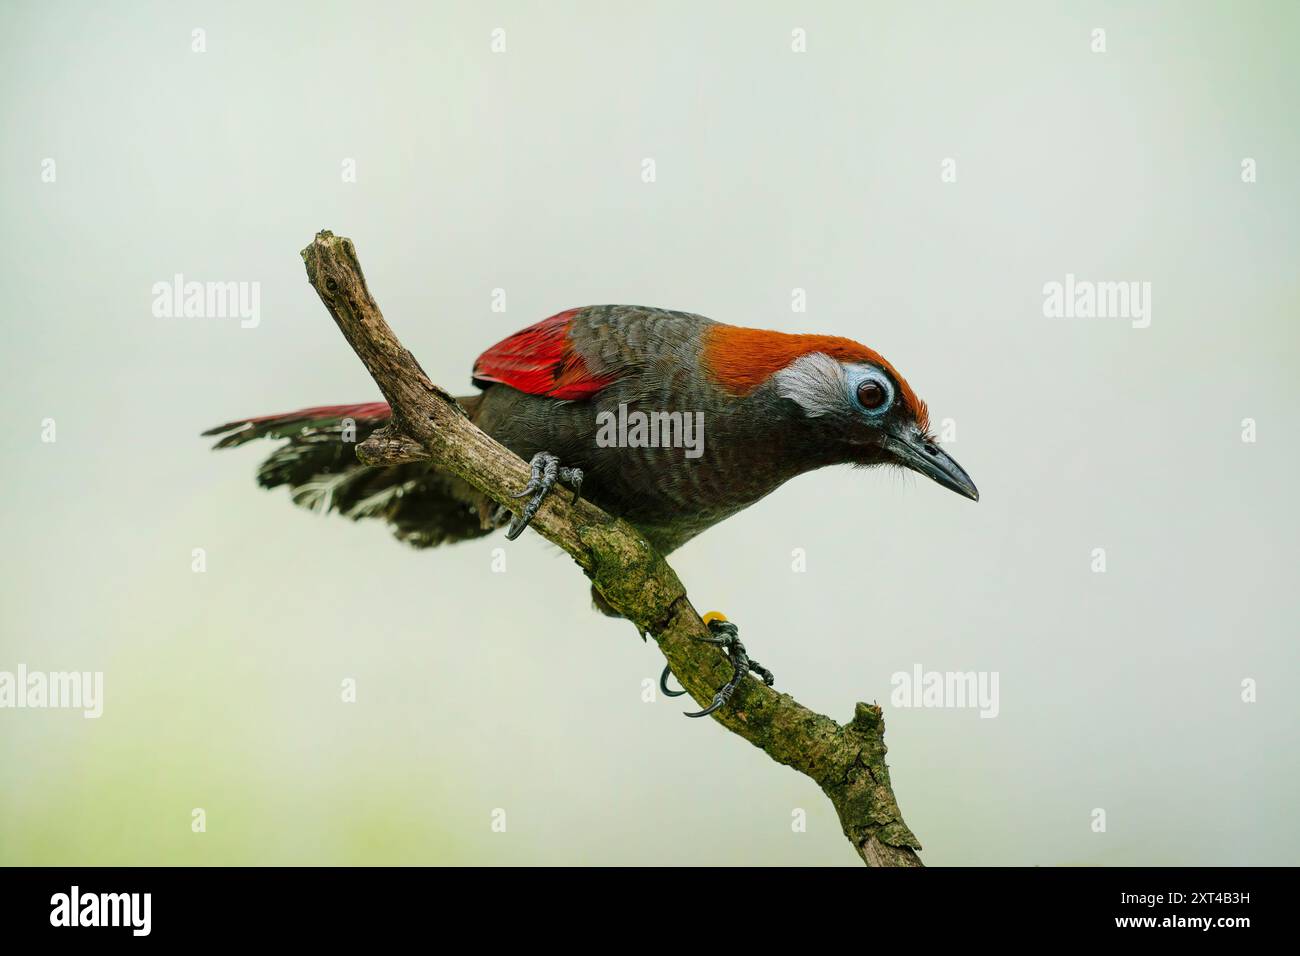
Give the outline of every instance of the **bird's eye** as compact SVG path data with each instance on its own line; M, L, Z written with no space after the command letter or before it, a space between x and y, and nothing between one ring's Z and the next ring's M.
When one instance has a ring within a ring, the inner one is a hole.
M864 408L870 410L878 410L886 401L888 396L886 390L879 382L869 379L860 383L857 387L857 399Z

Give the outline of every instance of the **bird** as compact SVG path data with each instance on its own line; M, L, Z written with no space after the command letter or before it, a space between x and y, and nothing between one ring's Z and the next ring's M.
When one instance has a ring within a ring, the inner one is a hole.
M470 484L425 462L372 467L357 460L355 446L392 418L386 402L317 406L280 414L237 419L204 431L223 449L263 438L288 439L259 466L257 481L265 488L287 486L295 505L389 523L398 539L420 549L480 537L507 523L507 538L517 538L555 487L564 486L632 525L665 557L707 529L762 499L794 477L826 466L897 467L920 474L964 497L978 502L979 492L969 476L932 435L927 406L893 365L875 350L843 336L772 331L726 324L692 313L632 305L601 305L561 311L494 344L477 358L470 377L479 394L456 399L473 423L530 463L530 480L514 497L527 500L517 516L497 507ZM738 673L698 717L724 706L743 674L751 669L770 684L772 675L747 657L734 624L716 613L707 622L714 642L729 652ZM593 587L596 609L617 616Z

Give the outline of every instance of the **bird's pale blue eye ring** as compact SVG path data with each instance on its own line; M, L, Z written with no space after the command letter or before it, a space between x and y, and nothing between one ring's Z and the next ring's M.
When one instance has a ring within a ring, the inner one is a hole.
M879 375L867 374L854 387L854 397L863 410L872 415L882 415L891 407L894 395L894 391L889 382Z

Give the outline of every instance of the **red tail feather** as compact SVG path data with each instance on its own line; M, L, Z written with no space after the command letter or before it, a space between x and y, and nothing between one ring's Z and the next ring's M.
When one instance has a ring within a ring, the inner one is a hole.
M292 412L235 420L201 432L205 436L220 435L231 431L216 447L230 447L258 437L279 435L295 432L304 427L328 425L349 417L357 423L373 424L387 420L391 414L390 406L384 402L311 407Z

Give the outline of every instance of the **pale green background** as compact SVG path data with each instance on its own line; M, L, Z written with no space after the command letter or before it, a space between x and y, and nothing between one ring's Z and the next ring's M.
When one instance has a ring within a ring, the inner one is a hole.
M306 282L297 252L322 226L352 237L385 314L436 381L465 392L473 357L507 333L569 306L621 301L691 310L740 324L851 335L884 352L959 435L952 449L984 494L977 506L924 481L839 469L804 477L688 546L673 561L700 608L724 608L786 692L843 720L858 699L884 701L898 799L931 864L1298 863L1297 676L1297 109L1300 6L1278 3L121 4L6 2L0 8L0 302L4 302L0 668L104 670L105 715L0 710L0 863L854 863L828 803L810 782L671 701L641 702L661 655L588 607L586 581L537 535L417 553L391 542L381 527L313 517L251 481L264 446L213 455L197 432L232 417L377 395ZM1153 282L1153 325L1043 318L1041 287L1065 277ZM912 668L999 671L1002 714L888 708L890 674ZM262 283L262 324L152 317L150 286L174 275ZM190 808L207 809L208 833L190 833ZM1107 548L1108 573L1090 573L1092 548ZM1241 158L1257 159L1259 182L1241 183ZM791 314L792 288L807 289L808 314ZM358 680L359 702L339 702L344 677ZM940 183L942 158L958 160L958 182ZM492 28L506 29L508 53L489 52ZM1242 418L1258 420L1258 443L1241 443ZM191 573L193 547L207 548L208 573ZM357 159L359 183L341 183L343 158ZM1259 681L1258 703L1240 701L1242 679ZM190 52L192 28L207 29L207 53ZM503 545L509 572L491 573L491 550ZM791 573L792 549L807 549L808 573ZM1107 30L1107 53L1089 51L1093 27ZM807 30L808 53L790 52L793 28ZM657 160L658 182L640 181L642 158ZM40 182L43 158L57 160L57 183ZM808 833L791 832L793 809L807 809ZM57 420L57 444L40 442L45 417ZM508 312L489 309L495 287L507 289ZM489 829L495 807L507 810L508 832ZM1096 807L1109 815L1105 835L1089 828Z

